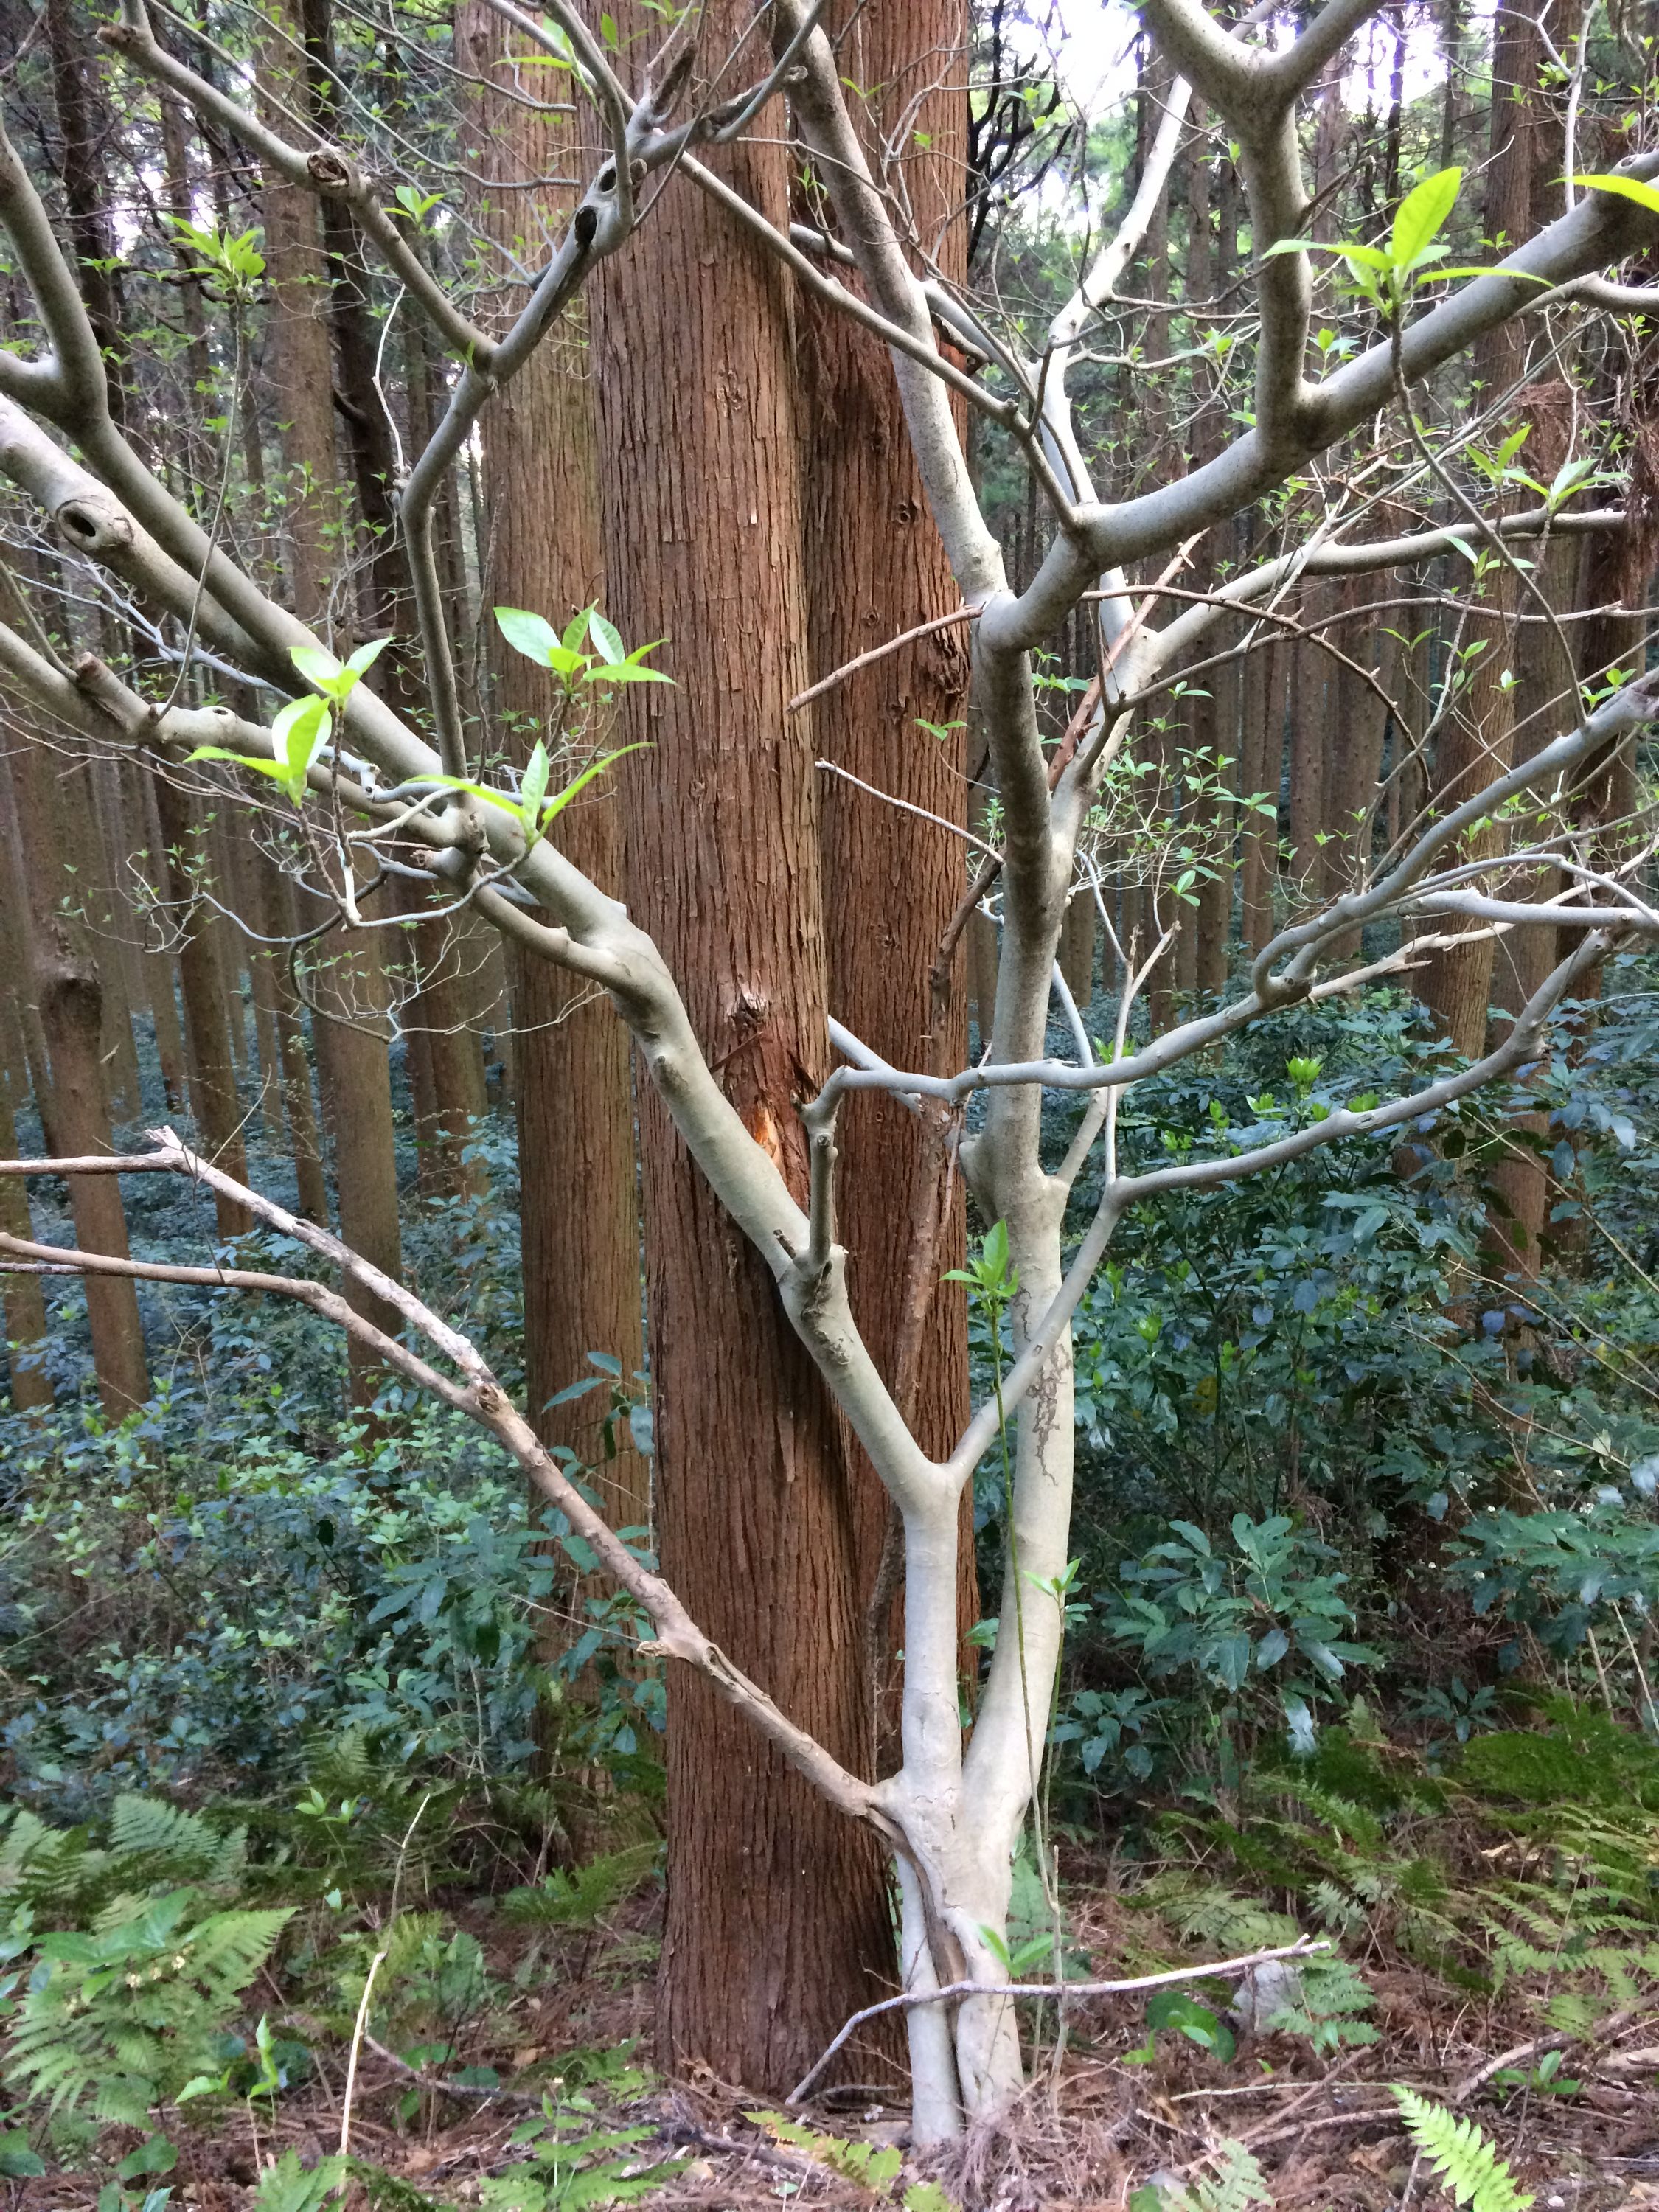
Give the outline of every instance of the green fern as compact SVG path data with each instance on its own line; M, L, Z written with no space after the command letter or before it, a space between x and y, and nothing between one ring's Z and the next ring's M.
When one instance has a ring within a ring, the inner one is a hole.
M1472 2119L1461 2119L1407 2087L1395 2085L1393 2089L1410 2136L1439 2177L1444 2189L1466 2212L1522 2212L1534 2203L1533 2194L1519 2191L1509 2166Z
M902 2154L897 2148L830 2135L794 2121L776 2111L760 2109L746 2112L744 2118L769 2134L775 2141L805 2150L811 2158L860 2186L884 2197L902 2169Z
M1376 1996L1362 1977L1346 1960L1334 1957L1310 1960L1299 1966L1297 1993L1290 2002L1268 2015L1267 2027L1307 2038L1315 2053L1322 2055L1342 2049L1374 2045L1381 2039L1378 2029L1358 2016L1374 2007Z
M246 1869L246 1830L220 1835L200 1817L159 1801L124 1794L111 1808L108 1848L94 1847L86 1829L53 1830L25 1808L13 1815L0 1846L0 1905L29 1905L39 1922L73 1924L91 1922L101 1912L111 1923L133 1917L143 1899L155 1891L189 1884L227 1897L235 1893Z
M1189 1875L1159 1876L1140 1891L1138 1896L1176 1927L1183 1939L1213 1946L1225 1956L1294 1942L1298 1932L1295 1922L1285 1915L1272 1911L1220 1884L1195 1882Z
M290 2148L263 2173L252 2203L251 2212L319 2212L326 2201L344 2188L349 2162L338 2155L322 2158L310 2169L302 2166L296 2153Z
M1252 2206L1273 2204L1272 2195L1258 2162L1243 2145L1229 2138L1212 2154L1214 2175L1199 2178L1190 2188L1152 2181L1133 2191L1128 2197L1129 2212L1249 2212Z
M212 2069L217 2040L235 2015L241 1994L269 1957L292 1909L199 1914L199 1893L183 1887L154 1901L117 1925L42 1937L35 1948L40 1967L19 2008L10 2036L5 2078L59 2113L89 2102L95 2119L143 2126L153 2106L169 2100L191 2077Z
M659 1848L653 1839L600 1856L570 1873L556 1869L533 1887L514 1888L502 1899L502 1917L520 1924L590 1928L638 1887L655 1869Z
M110 1856L112 1867L129 1881L143 1864L155 1866L154 1881L191 1881L215 1887L231 1886L240 1878L246 1859L246 1829L239 1827L227 1835L218 1834L203 1818L162 1802L125 1794L116 1798L110 1817Z

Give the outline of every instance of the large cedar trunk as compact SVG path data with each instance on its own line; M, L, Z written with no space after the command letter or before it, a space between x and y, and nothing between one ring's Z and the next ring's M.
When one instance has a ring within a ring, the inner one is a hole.
M593 1374L589 1352L616 1358L630 1376L643 1358L638 1200L628 1035L613 1006L544 960L515 954L511 963L527 1386L532 1414L544 1439L596 1461L597 1394L549 1406L568 1386ZM495 401L484 419L484 473L489 532L483 577L483 603L528 606L562 628L574 611L596 601L605 607L592 394L585 318L580 301ZM479 188L472 217L481 230L533 269L569 216L569 187L526 188L526 180L582 173L570 117L535 112L507 94L514 77L501 57L520 44L483 0L468 0L457 14L459 60L479 81L468 120L468 167ZM558 818L556 842L604 891L621 891L621 805L608 778ZM506 745L523 759L552 702L550 678L492 637L494 723ZM649 1467L625 1442L598 1471L607 1510L617 1526L645 1526L650 1517ZM503 323L524 305L523 288L506 283L489 297ZM631 646L648 635L623 607Z
M665 193L628 252L605 265L595 300L606 573L612 610L630 638L666 637L659 659L677 684L635 688L623 732L654 748L623 763L629 905L675 968L700 1042L744 1122L805 1200L806 1153L797 1108L827 1073L827 990L811 715L788 711L806 678L792 288L779 265L699 193ZM641 1089L647 1305L657 1413L659 1524L665 1573L710 1634L841 1762L862 1771L871 1753L860 1657L854 1480L836 1416L780 1307L770 1275L694 1168L653 1088ZM662 2058L676 2068L700 2060L758 2090L786 2090L894 1967L884 1874L874 1849L687 1669L669 1676L667 1911L659 2014ZM788 222L788 165L781 147L757 142L710 154L711 163L781 227ZM750 22L744 0L716 0L703 26L702 55L723 58ZM623 35L659 36L657 19L642 8L622 11ZM647 334L672 330L667 352Z

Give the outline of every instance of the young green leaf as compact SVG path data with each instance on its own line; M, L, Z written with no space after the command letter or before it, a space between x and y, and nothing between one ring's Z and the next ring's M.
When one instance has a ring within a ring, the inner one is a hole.
M380 653L392 642L391 635L373 640L360 647L349 655L346 665L348 670L360 677L372 666Z
M307 771L329 739L331 716L325 700L314 696L292 702L279 713L272 726L279 758L285 763L290 795L297 805L305 787Z
M527 834L533 836L538 824L550 778L550 762L544 744L538 738L532 750L521 781L520 804Z
M352 653L343 666L326 650L311 646L291 647L290 656L297 670L325 696L341 706L391 641L390 635L365 643Z
M602 662L609 665L624 662L627 658L627 651L620 632L595 608L589 610L587 623L588 635Z
M1577 186L1626 198L1650 212L1659 212L1659 186L1636 178L1606 173L1576 175L1571 181Z
M647 682L672 684L673 679L662 672L623 660L591 666L585 671L584 680L592 684Z
M508 645L526 657L544 666L556 667L555 653L568 651L551 626L542 617L528 611L498 606L493 611L498 625Z
M298 672L319 687L334 684L342 672L341 665L324 649L310 646L297 646L290 648L290 658Z
M1406 197L1396 212L1390 240L1390 258L1395 268L1403 271L1415 267L1444 226L1456 203L1463 173L1459 166L1441 170L1419 183Z

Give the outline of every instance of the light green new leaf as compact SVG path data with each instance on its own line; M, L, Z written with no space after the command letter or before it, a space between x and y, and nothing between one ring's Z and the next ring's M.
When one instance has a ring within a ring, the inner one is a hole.
M267 776L280 783L296 808L303 804L308 772L327 743L332 725L328 702L317 696L291 702L278 714L271 728L276 758L240 755L220 747L198 747L188 757L191 760L222 760Z
M536 755L540 754L540 790L544 793L549 765L544 749L538 740L525 774L524 787L519 795L462 778L436 774L425 781L462 792L514 817L525 833L527 850L536 843L545 829L580 791L612 763L630 752L650 748L641 741L598 758L550 799L537 797L532 804L532 776L538 774Z
M341 665L324 649L310 646L297 646L290 648L290 657L297 671L310 681L319 685L333 684L342 672Z
M1631 177L1604 173L1576 175L1571 181L1577 186L1626 198L1650 212L1659 212L1659 185Z
M493 611L498 625L507 643L526 657L544 666L556 666L554 653L565 651L556 632L542 617L528 611L498 606Z
M533 747L522 778L520 796L520 811L528 834L533 836L539 822L550 778L550 762L544 744L538 738Z
M359 647L349 655L346 665L349 670L360 677L368 670L392 640L389 635L370 641Z
M602 661L608 665L622 663L627 659L627 650L620 633L595 607L588 611L587 633Z
M280 758L285 761L290 794L298 805L300 793L304 790L307 772L328 740L332 723L328 704L322 697L310 697L291 702L280 712L272 726Z
M1387 271L1395 265L1389 254L1381 249L1358 244L1346 244L1341 246L1324 250L1340 253L1357 276L1361 269Z
M1396 213L1391 235L1391 258L1395 267L1405 270L1415 266L1443 228L1456 203L1463 173L1460 166L1443 169L1420 182L1406 196Z
M1507 264L1489 265L1469 264L1451 266L1424 272L1430 280L1478 278L1486 276L1499 276L1552 289L1556 279L1547 277Z
M326 696L341 705L392 640L390 635L372 641L356 650L343 665L326 650L311 646L291 647L290 656L297 671Z
M196 749L185 757L187 763L204 760L223 761L269 776L287 787L290 780L286 764L258 757L240 755L222 747L204 746Z
M585 672L584 681L596 684L605 683L624 684L647 681L672 684L674 680L664 672L626 661L619 661L590 667Z

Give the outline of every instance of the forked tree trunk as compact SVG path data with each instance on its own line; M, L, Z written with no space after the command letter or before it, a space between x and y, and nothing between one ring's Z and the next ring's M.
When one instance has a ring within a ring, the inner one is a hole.
M46 33L62 144L62 173L73 270L104 361L110 412L118 425L127 420L127 397L123 371L127 349L119 274L121 260L106 209L107 131L90 19L70 0L47 0L40 15Z
M1547 1210L1547 1116L1521 1115L1505 1127L1516 1140L1494 1165L1489 1176L1500 1201L1490 1226L1500 1267L1528 1281L1537 1272ZM1577 675L1567 629L1565 652L1552 625L1533 621L1522 627L1517 643L1516 760L1528 758L1579 720ZM1541 926L1510 932L1498 945L1490 996L1498 1013L1492 1024L1495 1040L1509 1033L1503 1013L1515 1014L1542 985L1557 957L1556 932ZM1524 461L1529 473L1549 483L1566 458L1574 394L1564 380L1528 387L1525 394L1531 429ZM1534 572L1551 606L1567 611L1577 606L1585 568L1583 540L1558 534L1534 553ZM1510 895L1543 900L1562 888L1561 871L1547 866L1516 883ZM1536 188L1548 173L1541 166L1535 173L1534 203L1542 197ZM1542 211L1534 205L1534 228Z
M1239 787L1247 799L1263 793L1266 805L1276 811L1283 769L1283 676L1291 656L1289 647L1269 641L1256 645L1243 665ZM1246 948L1253 954L1261 952L1272 936L1277 833L1275 817L1250 809L1243 817L1241 836L1242 872L1242 925Z
M264 181L267 278L273 304L270 343L276 413L283 429L287 543L295 612L325 636L356 611L337 593L335 572L348 562L343 492L334 441L332 350L321 313L331 295L313 198L268 174ZM345 1241L392 1277L402 1271L393 1121L385 1026L386 1006L381 953L374 932L342 928L322 940L307 970L314 1002L313 1036L325 1115L332 1143L341 1233ZM261 54L261 82L274 97L305 112L308 99L306 74L290 43L272 33ZM381 1370L353 1340L349 1356L353 1402L367 1406L378 1390ZM391 1334L397 1332L397 1316L354 1285L345 1293L356 1309ZM318 1193L303 1188L309 1164L296 1143L303 1205L314 1204ZM301 34L297 13L284 11L282 24L291 40ZM299 1037L290 1024L284 1042L292 1056ZM298 1099L299 1082L290 1078L290 1099Z
M639 1217L629 1037L613 1007L544 960L514 954L511 959L527 1389L532 1416L543 1439L597 1462L596 1394L550 1406L556 1395L592 1374L588 1353L616 1358L630 1376L643 1361ZM585 316L580 301L495 403L484 419L484 473L489 527L483 603L528 606L562 628L579 608L607 602L600 538L592 374ZM467 0L457 13L458 53L477 82L467 118L468 168L477 187L471 218L486 235L534 270L570 216L571 190L526 181L584 173L570 117L537 112L507 95L514 76L502 58L521 44L483 0ZM489 619L488 645L497 728L517 759L525 758L555 703L551 679L507 647ZM557 819L555 840L602 890L621 890L621 804L608 777ZM623 1435L618 1455L597 1470L615 1526L650 1522L649 1468ZM523 307L523 288L512 284L490 299L503 320ZM617 607L631 645L646 641L631 608Z
M30 995L38 1009L50 1062L49 1091L39 1099L51 1151L63 1157L85 1157L114 1151L100 1049L102 992L84 928L64 911L62 898L64 854L79 842L64 816L57 781L61 764L55 748L39 738L19 746L11 764L15 814L27 890ZM88 1276L85 1288L97 1383L105 1413L114 1421L124 1418L149 1398L149 1382L143 1334L134 1284L128 1279ZM124 1259L129 1252L122 1196L115 1176L100 1173L69 1179L76 1243L83 1249Z
M414 918L415 927L405 933L406 984L411 994L400 1016L410 1057L424 1188L441 1196L481 1198L489 1186L483 1166L465 1157L476 1127L488 1109L481 1042L471 1019L470 993L461 969L471 948L450 918L420 918L431 903L417 886L404 881L398 885L398 910Z
M146 1003L150 1012L164 1093L169 1113L183 1111L188 1103L188 1061L178 1001L175 961L163 945L165 931L152 916L144 921L143 970ZM150 886L159 889L164 882L164 846L154 790L155 779L146 766L128 763L123 783L129 846Z
M811 677L819 681L861 653L961 604L915 469L887 349L832 308L802 302L805 553ZM961 1264L966 1219L950 1117L872 1090L850 1098L838 1121L840 1217L853 1308L866 1342L925 1450L943 1458L970 1413L965 1296L939 1276ZM963 840L830 774L818 787L831 1012L889 1064L949 1073L964 1064L967 1048L965 948L936 976L943 935L969 880ZM867 158L947 282L966 283L966 225L957 219L965 156L968 21L963 0L881 0L875 7L831 11L846 75L872 91L855 107ZM837 685L814 707L816 754L941 823L965 824L964 743L968 660L966 629L936 633ZM881 1612L865 1624L878 1697L888 1673L894 1587L882 1566L893 1515L872 1468L854 1445L860 1601ZM976 1614L970 1519L964 1547L964 1632ZM1083 957L1092 957L1092 903L1079 902L1077 912L1090 926Z
M1189 799L1194 841L1206 849L1206 872L1198 888L1198 905L1182 925L1193 938L1192 981L1198 988L1215 994L1225 988L1232 912L1232 816L1218 793L1216 799ZM1198 678L1190 711L1190 741L1202 774L1231 790L1237 776L1237 696L1229 666ZM1231 264L1230 243L1224 238L1218 256L1214 235L1210 151L1201 139L1187 161L1188 245L1185 293L1194 304L1206 301L1214 291L1218 258L1224 270ZM1202 467L1220 452L1226 412L1218 390L1200 404L1189 431L1192 467ZM1209 590L1216 581L1216 533L1210 533L1196 552L1194 567L1181 580L1193 590ZM1221 649L1226 635L1223 625L1206 644L1206 653ZM1200 109L1193 115L1195 124L1205 120Z
M796 1106L827 1074L827 994L811 714L788 711L807 674L792 348L794 304L787 276L725 214L693 190L664 195L628 252L605 264L595 301L607 591L628 636L671 640L659 657L677 684L633 687L623 731L654 749L623 764L630 908L684 977L690 1019L744 1123L805 1199L805 1147ZM647 1303L657 1408L657 1469L663 1570L708 1632L842 1764L861 1771L871 1753L858 1635L856 1516L841 1429L809 1358L781 1311L770 1275L694 1169L653 1086L641 1091ZM676 1669L668 1684L668 1899L659 2020L664 2062L678 2068L701 2059L759 2089L787 2088L892 1970L884 1875L875 1850L695 1676ZM746 141L708 159L776 224L788 223L788 162L777 145ZM716 0L704 22L702 52L723 56L750 23L746 0ZM653 13L618 9L624 38L660 35ZM670 354L646 341L658 327L675 332Z

